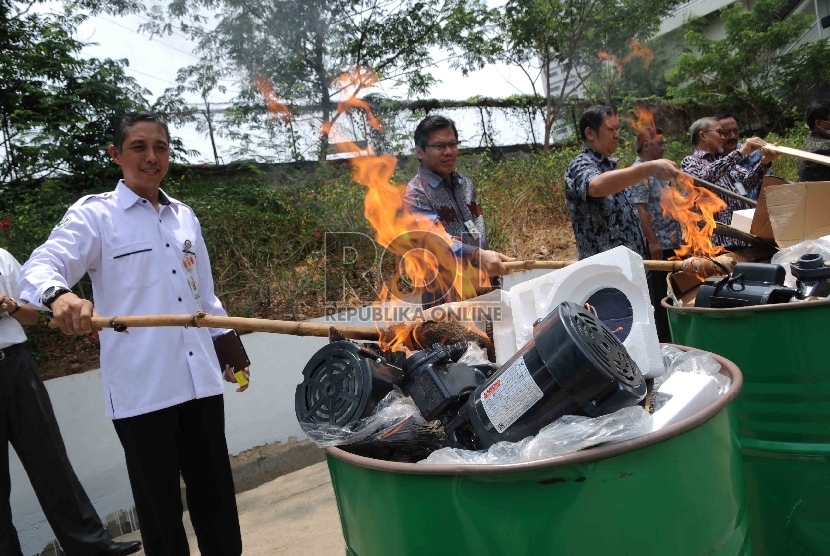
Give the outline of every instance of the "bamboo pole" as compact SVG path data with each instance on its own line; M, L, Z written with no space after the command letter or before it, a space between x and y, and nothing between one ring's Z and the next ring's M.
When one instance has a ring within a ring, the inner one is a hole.
M825 165L830 166L830 156L822 155L784 146L776 146L767 142L765 148L778 152L778 153L792 156L813 162Z
M241 331L253 331L288 334L298 336L312 336L327 337L332 326L344 336L356 340L378 340L379 332L374 326L342 325L276 320L253 318L212 316L200 312L194 315L156 315L113 317L92 317L91 321L93 328L113 328L120 332L132 327L150 327L169 326L225 328ZM49 323L49 327L54 329L60 327L53 318Z
M579 261L563 261L541 260L537 261L529 260L522 261L506 262L502 264L509 270L522 270L543 269L556 270L564 268ZM645 270L652 271L676 272L682 270L683 261L643 260L644 264Z

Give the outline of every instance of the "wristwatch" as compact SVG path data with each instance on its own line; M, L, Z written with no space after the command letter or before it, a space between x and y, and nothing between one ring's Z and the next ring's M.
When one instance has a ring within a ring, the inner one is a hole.
M51 310L51 304L60 296L71 291L65 287L57 286L53 286L48 288L44 293L41 298L41 304L45 307Z

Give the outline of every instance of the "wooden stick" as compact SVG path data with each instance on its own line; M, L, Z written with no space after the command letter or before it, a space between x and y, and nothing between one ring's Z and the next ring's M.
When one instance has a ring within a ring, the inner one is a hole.
M747 204L752 207L757 207L757 201L751 199L707 181L692 175L685 172L680 172L680 174L690 177L697 183L702 186L715 192Z
M824 165L830 166L830 156L822 155L784 146L776 146L767 142L765 148L775 151L781 154L785 154Z
M506 262L502 264L509 270L520 270L543 269L558 270L577 262L579 261L560 261L542 260L538 261L528 260L522 261ZM643 260L646 271L647 270L671 272L680 271L682 266L683 261Z
M158 315L111 317L92 317L92 326L96 328L114 328L120 331L134 327L183 326L225 328L241 331L253 331L288 334L298 336L311 336L328 337L330 327L336 328L343 336L358 340L378 340L379 332L374 326L341 325L325 323L315 323L252 318L212 316L199 313L195 315ZM49 324L50 329L60 328L53 318Z

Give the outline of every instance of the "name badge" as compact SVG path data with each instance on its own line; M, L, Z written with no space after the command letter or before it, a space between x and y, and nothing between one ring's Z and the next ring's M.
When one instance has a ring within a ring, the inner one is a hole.
M472 220L467 220L469 221L464 222L464 224L470 233L475 239L479 239L480 235L480 234Z

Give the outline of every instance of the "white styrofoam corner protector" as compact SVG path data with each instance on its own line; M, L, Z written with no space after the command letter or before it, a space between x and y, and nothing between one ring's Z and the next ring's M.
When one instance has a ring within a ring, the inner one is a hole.
M717 383L713 377L707 375L695 374L679 371L674 373L661 385L659 392L673 396L669 401L652 415L652 433L694 415L708 407L719 398L719 391Z
M629 334L623 342L623 344L645 378L655 378L665 373L665 367L655 325L635 321Z

